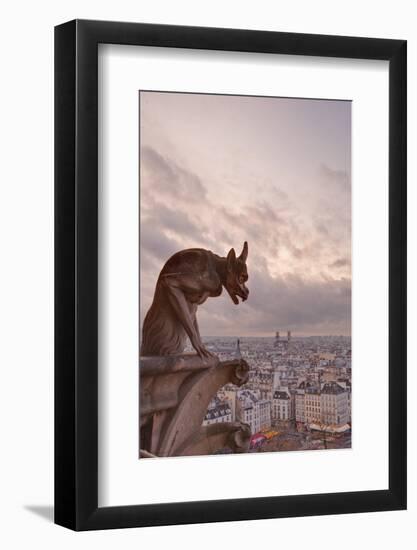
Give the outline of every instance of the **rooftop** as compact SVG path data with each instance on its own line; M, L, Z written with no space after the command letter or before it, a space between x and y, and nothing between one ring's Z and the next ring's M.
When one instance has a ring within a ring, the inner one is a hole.
M281 391L275 391L272 398L277 399L289 400L290 398L290 397L287 392Z

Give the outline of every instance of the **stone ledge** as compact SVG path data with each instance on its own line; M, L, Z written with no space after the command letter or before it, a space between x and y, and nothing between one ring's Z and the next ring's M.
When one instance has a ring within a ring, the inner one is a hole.
M153 376L163 374L172 373L180 371L194 371L203 370L215 366L219 363L219 359L216 357L205 358L204 360L197 355L189 353L191 354L184 354L165 356L152 356L140 357L140 376Z
M194 353L169 356L140 357L140 402L141 456L151 453L156 456L180 456L188 454L188 445L194 447L194 439L198 438L209 402L221 387L229 383L240 386L247 382L249 370L248 364L242 358L220 362L217 357L202 359Z

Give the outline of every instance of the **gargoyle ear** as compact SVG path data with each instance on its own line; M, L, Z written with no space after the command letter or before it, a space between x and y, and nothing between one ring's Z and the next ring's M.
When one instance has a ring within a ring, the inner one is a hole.
M246 263L247 258L248 254L248 244L245 240L243 247L243 249L239 257L239 258L242 262Z
M227 256L227 269L229 272L233 271L234 265L236 261L236 254L234 248L231 248Z

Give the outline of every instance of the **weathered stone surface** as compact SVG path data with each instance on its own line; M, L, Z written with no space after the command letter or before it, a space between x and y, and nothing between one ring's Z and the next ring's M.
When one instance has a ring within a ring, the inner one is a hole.
M230 249L226 257L219 256L211 251L199 248L181 250L170 257L164 265L158 277L152 303L145 317L142 329L140 369L140 456L173 456L183 453L200 432L208 404L219 388L228 383L239 385L247 382L249 367L241 358L234 361L221 362L203 345L196 316L198 307L210 297L220 297L224 287L235 305L248 299L249 291L246 285L248 274L246 263L248 255L248 244L245 240L241 254L237 256L234 248ZM187 336L197 355L184 354ZM214 443L214 437L207 435L205 439ZM217 433L216 437L220 442L221 437Z
M239 422L232 422L228 423L218 423L202 427L196 436L192 437L190 441L186 442L182 447L177 450L178 454L182 456L203 455L210 455L221 449L228 448L234 453L240 453L247 452L250 443L251 431L249 425Z
M157 280L153 300L143 322L141 348L141 356L169 356L183 353L188 337L194 349L201 358L213 356L204 346L200 334L196 315L198 307L210 297L219 297L224 287L234 303L238 304L240 299L245 302L250 294L246 284L248 277L246 262L248 254L248 243L245 241L241 254L237 257L234 248L230 249L226 257L221 257L208 250L197 248L182 250L170 257L163 267Z
M241 428L224 423L224 430L201 430L203 421L209 402L221 387L228 383L242 385L248 380L249 367L243 359L221 362L215 357L202 358L193 354L184 354L161 357L143 357L140 362L140 408L141 444L142 456L149 454L159 456L180 456L184 454L199 454L195 449L208 449L216 445L224 446L226 439L232 446L241 447L227 438L232 434L242 438L242 442L247 440L241 435L236 435ZM194 440L201 442L194 445Z
M194 354L184 354L182 355L159 357L145 357L140 359L140 407L141 417L175 407L179 401L179 390L185 379L189 377L194 372L204 371L219 364L219 360L215 357L207 358L203 361L201 358Z
M219 359L214 356L206 358L203 361L198 355L189 353L190 354L184 354L165 356L149 356L140 358L140 370L141 376L148 376L172 373L180 371L188 371L203 370L216 365L219 363Z

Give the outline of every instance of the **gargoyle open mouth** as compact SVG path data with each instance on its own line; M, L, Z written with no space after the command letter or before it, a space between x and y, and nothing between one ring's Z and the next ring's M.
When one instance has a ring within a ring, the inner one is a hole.
M239 299L237 298L241 298L242 303L243 302L247 300L249 293L249 291L243 292L245 291L238 290L230 291L228 288L227 290L233 302L237 305L239 304Z

